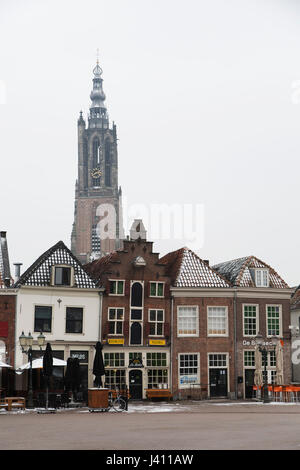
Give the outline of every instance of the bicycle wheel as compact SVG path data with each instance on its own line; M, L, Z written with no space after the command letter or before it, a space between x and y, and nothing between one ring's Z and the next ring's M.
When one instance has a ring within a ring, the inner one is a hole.
M126 402L122 398L118 398L114 400L112 406L115 411L120 412L124 411L126 408Z

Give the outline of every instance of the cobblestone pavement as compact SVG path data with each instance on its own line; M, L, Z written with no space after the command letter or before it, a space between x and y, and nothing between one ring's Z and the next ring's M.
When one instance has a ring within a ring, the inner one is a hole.
M100 450L147 449L158 450L185 449L200 450L223 449L289 449L300 450L300 404L266 404L251 402L189 402L163 402L159 403L139 402L130 402L128 412L116 413L117 412L92 413L86 408L59 410L54 414L38 414L36 410L0 412L0 450L16 450L22 449L31 450L48 450L75 449Z

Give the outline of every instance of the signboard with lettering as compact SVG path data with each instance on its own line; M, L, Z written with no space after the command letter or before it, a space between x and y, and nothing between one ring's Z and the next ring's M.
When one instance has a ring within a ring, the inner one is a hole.
M119 337L119 339L115 339L109 338L108 340L108 344L117 345L123 345L124 343L124 338L120 339Z
M74 358L78 358L80 363L88 363L88 351L71 351L70 353L70 357Z
M149 341L149 345L154 346L165 346L166 344L166 340L164 339L159 340L157 339L150 339Z
M128 367L131 368L140 368L144 367L142 361L142 359L138 358L133 358L135 359L131 360Z

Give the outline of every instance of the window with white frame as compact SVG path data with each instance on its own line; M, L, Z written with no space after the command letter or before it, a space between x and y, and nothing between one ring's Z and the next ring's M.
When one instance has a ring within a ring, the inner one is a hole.
M198 306L179 306L177 312L177 332L178 336L199 336L199 329Z
M225 354L209 354L209 367L214 368L223 367L227 367L227 355Z
M161 297L165 296L164 295L164 283L160 282L150 282L150 296Z
M104 363L105 367L113 367L115 368L120 367L124 367L125 365L125 354L122 352L111 352L109 353L104 353Z
M125 389L126 385L125 369L107 369L105 372L105 387L113 390L118 389L120 390Z
M122 335L123 333L124 310L124 309L125 308L109 308L108 311L109 330L109 334L112 335Z
M281 306L277 305L268 305L267 308L267 335L270 336L282 336L281 331Z
M168 383L168 370L166 369L148 369L148 389L155 389L167 387Z
M269 287L269 273L267 269L256 269L255 272L255 282L257 287Z
M158 309L160 310L154 309L150 309L149 312L149 317L150 333L148 333L152 336L163 336L164 316L164 310Z
M200 374L199 365L200 363L198 354L189 353L187 354L179 354L179 388L189 388L194 385L195 386L200 386Z
M146 355L147 361L147 367L166 367L167 365L167 354L162 352L163 353L157 352L153 352L151 353L147 353L147 357Z
M208 336L228 336L228 311L227 307L221 307L208 307L207 311L208 317Z
M110 280L109 283L109 295L124 295L124 288L125 282L122 280Z
M244 350L244 367L255 367L255 351L251 350Z
M243 308L243 335L246 336L256 336L258 332L258 320L257 316L258 310L258 306L256 305L244 305Z

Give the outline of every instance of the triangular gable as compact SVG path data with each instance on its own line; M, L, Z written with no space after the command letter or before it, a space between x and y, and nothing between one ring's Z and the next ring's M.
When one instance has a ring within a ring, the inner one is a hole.
M230 283L222 276L211 268L207 263L200 258L191 250L186 247L166 255L160 260L161 263L166 264L170 263L170 267L173 272L173 285L176 287L201 287L206 288L231 287Z
M68 265L74 267L75 287L80 288L96 288L95 284L89 276L84 270L81 264L77 259L61 240L42 255L24 272L15 285L17 287L21 285L34 286L50 286L51 280L51 268L55 265Z
M218 264L214 266L214 269L231 281L235 286L240 287L256 287L254 278L251 270L256 268L267 269L269 270L269 286L275 288L287 288L289 287L285 282L272 267L267 264L254 256L250 256L241 258Z

